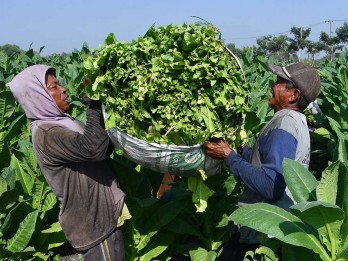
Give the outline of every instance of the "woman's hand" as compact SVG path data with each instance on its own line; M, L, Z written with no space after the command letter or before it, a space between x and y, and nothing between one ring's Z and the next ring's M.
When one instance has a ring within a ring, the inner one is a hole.
M90 83L90 79L86 76L84 76L83 83L83 87L86 88Z

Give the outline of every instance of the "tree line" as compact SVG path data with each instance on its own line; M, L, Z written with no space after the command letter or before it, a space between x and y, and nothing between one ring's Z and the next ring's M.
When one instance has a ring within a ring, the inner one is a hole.
M236 48L235 43L228 43L226 46L238 56L242 56L247 49L253 48L256 52L264 55L268 57L273 57L279 60L293 60L297 61L301 59L299 56L299 52L307 53L309 59L314 63L315 58L321 53L324 52L324 57L331 60L340 53L348 42L348 23L344 23L342 27L337 28L333 34L331 33L321 32L318 41L313 41L309 40L311 32L311 28L304 29L303 27L297 27L293 26L290 31L291 37L284 34L276 36L268 35L256 39L257 45L250 47L244 47L241 49Z
M244 47L240 49L233 43L227 43L226 46L240 58L248 49L253 49L253 51L267 57L272 57L278 60L288 61L290 60L299 61L301 58L299 54L303 52L307 54L310 61L314 63L315 59L319 57L319 54L324 52L324 58L328 58L331 60L340 53L348 42L348 23L344 23L342 27L338 27L333 34L331 33L321 32L318 41L309 40L311 32L311 28L304 29L303 27L299 27L293 26L290 31L291 36L283 34L276 36L269 35L258 38L256 40L257 45ZM14 53L24 52L20 47L14 44L6 44L0 47L0 52L3 51L9 56ZM66 55L64 52L60 55Z

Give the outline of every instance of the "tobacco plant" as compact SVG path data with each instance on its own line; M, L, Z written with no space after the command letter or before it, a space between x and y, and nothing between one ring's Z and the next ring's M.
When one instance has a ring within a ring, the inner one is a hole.
M348 188L346 185L348 181L348 168L347 164L337 160L323 171L321 180L317 181L311 172L295 161L288 159L284 159L283 164L284 177L289 188L296 202L291 208L291 213L288 212L276 206L265 203L257 203L244 206L235 211L230 217L230 219L244 226L247 226L268 235L268 237L274 237L287 244L282 245L284 253L288 253L290 246L294 252L291 257L283 253L282 260L304 260L309 256L308 252L313 257L309 260L323 260L327 261L336 260L348 260L348 196ZM275 255L273 260L277 260Z

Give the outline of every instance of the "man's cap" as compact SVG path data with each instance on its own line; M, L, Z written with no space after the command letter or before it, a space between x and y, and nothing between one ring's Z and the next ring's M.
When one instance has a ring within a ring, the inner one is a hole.
M314 101L318 97L320 93L320 79L319 75L317 71L314 67L306 65L302 62L290 64L283 67L278 66L271 64L267 64L268 69L279 77L292 82L296 88L300 90L304 98L310 103Z

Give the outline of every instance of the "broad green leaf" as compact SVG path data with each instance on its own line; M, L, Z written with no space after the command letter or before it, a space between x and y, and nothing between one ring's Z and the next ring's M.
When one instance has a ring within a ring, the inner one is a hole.
M250 131L254 129L254 128L260 124L260 120L261 120L257 115L255 111L251 111L246 114L245 125L245 129Z
M201 113L207 129L210 133L214 133L215 129L214 127L215 115L210 111L208 107L204 106L202 107L201 108Z
M34 210L33 209L28 202L23 201L16 204L8 211L6 216L1 227L1 229L4 234L11 235L15 234L15 232L18 228L19 223L30 213Z
M20 182L25 193L29 195L32 195L32 190L34 182L33 177L32 177L24 171L20 164L20 161L17 159L15 155L12 155L11 160L11 166L16 169L16 175Z
M316 196L318 201L324 201L329 203L336 204L337 188L338 184L336 183L338 182L339 170L341 164L339 160L325 169L322 174L322 177L316 190Z
M336 261L347 261L348 259L348 249L347 247L345 248L341 251L338 253Z
M338 142L339 140L338 149L338 160L340 160L342 162L347 162L348 160L346 144L346 140L342 137L339 137Z
M45 188L46 184L45 184L40 177L41 177L42 176L38 177L34 180L34 184L33 195L32 200L33 208L38 209L40 210L41 206L41 202L43 198L45 190Z
M62 231L62 228L59 222L54 222L56 223L51 224L49 228L42 230L41 233L51 233L58 232Z
M155 238L152 238L150 242L148 243L146 247L142 252L146 252L144 254L140 253L139 261L147 261L156 260L156 256L157 257L162 253L173 243L174 237L172 233L166 232L167 233L162 232L162 233L157 234Z
M222 215L220 221L216 224L216 228L225 227L230 223L230 221L227 214L225 213L223 214Z
M21 169L22 167L23 172L27 173L30 177L32 177L34 183L35 177L37 173L34 171L32 166L30 166L30 155L32 155L33 154L28 154L24 156L26 157L22 159L20 163ZM29 151L31 150L27 151L25 152L31 152ZM33 185L34 187L34 184Z
M27 152L28 164L31 168L35 176L37 176L41 175L41 169L39 167L36 156L34 150L34 149L31 144L27 149Z
M57 222L53 224L52 224L50 228L43 230L37 240L40 241L35 246L36 248L42 252L49 252L48 250L58 247L62 245L66 242L66 238L63 231L58 222Z
M204 183L203 179L200 177L188 177L188 186L189 190L193 192L192 198L192 202L195 204L197 213L198 212L204 212L207 207L207 202L210 197L214 194L214 191L210 190Z
M35 261L44 261L47 259L37 259L35 255L41 252L36 251L34 247L30 246L26 247L26 248L19 252L12 253L11 257L12 255L13 260L18 260Z
M348 70L345 64L343 67L342 65L339 69L338 75L341 82L342 87L342 91L348 91Z
M79 73L79 72L76 66L72 64L68 64L67 67L68 71L68 75L70 79L72 82L76 82L77 77L78 79Z
M140 235L139 241L137 245L136 246L137 250L140 251L147 246L147 245L150 241L153 236L157 233L157 231L153 231L153 232L148 233L144 235Z
M11 258L12 253L6 249L0 244L0 260L9 260L10 256Z
M191 235L199 237L203 237L202 233L197 229L193 223L189 222L189 219L186 219L179 216L179 217L176 218L165 227L165 228L174 233L182 234L187 235Z
M9 90L1 92L0 93L0 126L3 126L5 121L7 117L11 116L12 113L14 113L15 103L13 96Z
M296 202L311 201L316 200L315 190L318 184L318 182L312 174L299 163L293 160L285 158L282 165L283 167L283 173L286 183L294 198Z
M200 238L202 242L207 242L205 244L209 246L208 250L209 249L210 249L214 251L218 251L222 248L221 247L224 243L225 242L221 240L221 237L217 236L216 237L217 239L215 241L211 242L209 240L205 239L205 241L202 239L204 238ZM227 234L229 230L227 232L226 229L224 234Z
M7 130L6 139L8 141L9 141L16 137L20 132L21 126L23 126L27 121L26 115L24 113L19 116L13 121L12 120L11 124Z
M189 252L191 260L194 261L212 261L216 260L217 256L217 253L213 251L207 251L207 250L203 248L199 248L195 250L192 250Z
M0 214L4 209L8 209L11 207L16 203L18 202L19 197L19 193L17 189L11 189L13 190L8 190L2 193L0 197Z
M282 261L296 261L309 260L307 261L313 260L317 260L317 261L321 260L319 256L311 250L306 248L287 244L283 244L282 247Z
M334 119L330 117L327 117L327 118L329 121L331 127L336 133L338 138L343 138L344 136L342 132L340 124Z
M275 261L279 260L273 251L273 250L265 246L261 246L255 250L255 253L259 255L262 255L262 260L267 261Z
M6 141L2 141L0 137L0 155L1 159L0 166L0 170L8 166L10 166L9 165L11 158L11 154L10 149L7 142ZM4 133L0 133L0 135L2 134Z
M315 130L315 134L316 133L320 135L324 135L322 136L326 135L330 135L330 132L326 129L322 127L318 128Z
M41 213L40 218L44 219L43 218L48 210L52 209L56 204L57 202L57 198L53 193L51 190L46 196L43 203L41 207Z
M84 68L88 70L92 70L94 69L93 65L93 61L92 57L88 57L86 60L85 62L84 60Z
M230 217L233 221L243 226L246 226L268 235L275 237L284 242L292 245L301 246L312 250L316 253L320 255L323 260L327 261L331 259L320 241L310 228L307 227L299 218L280 208L266 203L256 203L241 207L232 213Z
M49 260L50 256L50 254L47 254L39 252L36 252L33 254L34 258L33 260L38 260L42 261ZM40 259L37 259L38 258Z
M24 54L30 58L30 60L33 58L34 54L34 52L32 48L31 48Z
M11 168L12 167L8 167L2 170L2 176L6 181L9 187L9 189L14 189L15 187L16 177L16 173L15 169Z
M344 164L340 164L338 179L337 185L338 183L338 185L336 205L337 205L344 211L345 217L343 224L342 223L341 236L342 240L347 242L345 245L348 247L348 185L347 187L348 181L348 167L347 163Z
M269 110L269 107L267 102L262 102L259 106L258 110L257 111L257 116L261 119L265 119Z
M342 129L346 129L347 131L348 127L348 104L341 104L340 119L340 124L342 128Z
M165 204L156 209L156 211L147 219L144 227L144 231L149 232L156 231L170 222L175 219L178 214L184 209L185 209L187 205L187 201L179 200L175 200L177 201L172 201Z
M238 184L237 179L234 175L229 175L226 180L226 182L224 182L223 186L226 191L228 196L230 196L237 187Z
M3 177L0 176L0 196L6 191L9 189L7 187L8 185L6 181Z
M59 231L52 234L49 236L47 244L48 244L47 249L48 250L62 246L65 242L66 244L66 239L65 235L63 231Z
M12 238L8 240L7 245L7 249L12 252L17 252L23 250L28 244L33 233L35 229L36 221L38 216L38 212L37 210L28 214L26 218L21 222L18 230L16 234Z
M136 200L136 201L139 205L139 207L144 208L149 207L157 203L159 201L155 198L145 198L143 199L139 198L134 199Z
M256 254L251 250L249 250L245 253L244 257L244 261L245 259L247 260L251 260L255 261L254 260L256 261L257 259ZM261 256L261 257L263 261L263 256Z
M332 256L336 256L338 250L341 242L340 237L340 229L343 222L344 217L344 213L342 209L335 205L326 202L318 201L312 202L302 202L295 205L291 207L291 212L298 217L303 221L313 227L318 231L322 241L330 251Z

